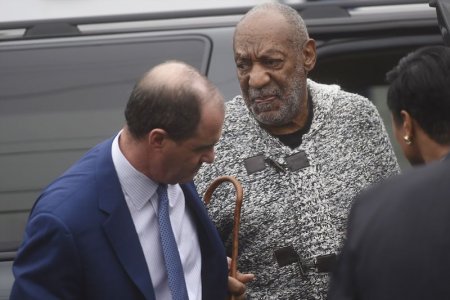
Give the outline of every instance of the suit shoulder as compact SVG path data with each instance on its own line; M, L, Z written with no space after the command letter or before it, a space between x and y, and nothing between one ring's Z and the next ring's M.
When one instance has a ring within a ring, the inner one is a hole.
M384 206L389 203L404 202L404 205L410 205L414 199L421 200L420 197L432 193L443 193L450 196L450 190L446 187L450 173L450 161L445 162L436 162L421 166L412 168L405 171L401 174L390 177L379 183L371 186L364 190L358 195L354 206L358 206L373 205L373 202L381 202Z
M99 160L103 159L105 148L108 149L108 143L102 143L93 148L89 151L75 163L63 174L50 184L44 190L36 201L32 211L32 216L41 213L49 213L57 215L62 218L70 217L77 211L86 211L91 206L98 206L97 201L91 201L98 197L98 174Z

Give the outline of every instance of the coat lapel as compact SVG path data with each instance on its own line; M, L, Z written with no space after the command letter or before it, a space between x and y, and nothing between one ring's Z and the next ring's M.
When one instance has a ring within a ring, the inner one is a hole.
M186 204L192 215L195 221L197 231L201 250L202 264L202 269L201 273L202 281L202 289L203 299L223 299L226 294L225 288L227 285L227 264L225 250L215 227L209 217L205 207L198 194L193 183L180 185L185 195Z
M101 147L100 159L97 168L97 177L100 195L99 199L99 208L109 215L103 225L105 233L120 262L127 273L142 293L146 299L155 299L152 283L143 252L128 208L122 192L120 183L113 164L111 154L111 149L112 139Z

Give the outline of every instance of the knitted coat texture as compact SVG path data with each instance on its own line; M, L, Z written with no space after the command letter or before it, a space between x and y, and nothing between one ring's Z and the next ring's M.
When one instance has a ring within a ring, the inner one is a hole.
M312 262L316 256L339 252L345 235L347 215L354 196L364 188L399 172L397 161L383 123L374 105L364 97L341 90L339 86L318 84L308 79L308 89L312 99L314 113L310 130L304 135L301 145L295 149L291 149L262 129L249 112L242 98L238 96L226 103L226 116L222 136L216 148L216 158L213 164L203 166L195 179L199 193L203 195L207 187L216 177L226 175L235 176L241 183L244 191L239 238L238 270L245 273L255 273L256 279L247 285L247 299L325 299L328 286L328 273L319 273L311 268L302 276L296 262L281 267L274 255L275 250L290 246L296 251L303 262ZM224 183L217 188L207 208L221 235L230 257L235 196L232 184ZM286 169L281 171L266 163L265 168L249 175L243 161L259 155L273 160ZM309 162L309 166L293 171L287 167L286 158L303 150Z

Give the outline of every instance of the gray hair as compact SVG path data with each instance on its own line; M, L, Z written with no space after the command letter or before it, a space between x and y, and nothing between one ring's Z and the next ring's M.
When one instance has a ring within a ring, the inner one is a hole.
M248 17L258 12L264 11L275 11L281 14L286 20L292 29L294 33L294 39L293 41L296 47L300 48L303 46L303 42L309 38L309 36L306 25L303 19L297 11L293 8L288 5L276 2L266 2L258 5L254 7L245 14L238 23L237 26L244 20Z

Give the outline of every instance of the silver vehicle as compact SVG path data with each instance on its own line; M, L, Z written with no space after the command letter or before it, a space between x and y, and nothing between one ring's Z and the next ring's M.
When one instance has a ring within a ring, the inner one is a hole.
M0 2L0 299L8 299L13 279L11 268L15 253L21 241L28 214L40 191L96 143L115 134L124 123L123 110L134 83L141 74L156 64L169 59L182 60L198 68L220 88L226 99L230 99L241 92L236 78L232 47L232 37L235 24L248 9L261 1L127 1L123 6L117 1L70 1L18 0ZM346 90L363 94L375 103L386 122L386 128L390 128L389 116L385 107L386 84L384 80L385 73L394 66L403 55L420 46L443 43L443 35L449 42L445 30L448 23L450 0L432 0L432 8L427 0L325 0L321 1L283 1L298 10L305 20L312 38L318 42L318 61L310 77L319 82L340 84ZM408 163L401 161L402 168L408 168ZM399 151L398 158L403 159Z

